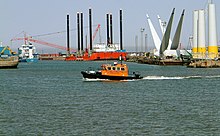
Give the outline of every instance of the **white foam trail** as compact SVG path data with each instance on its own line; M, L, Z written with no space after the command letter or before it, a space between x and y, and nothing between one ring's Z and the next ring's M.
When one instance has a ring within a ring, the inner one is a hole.
M196 78L202 78L202 76L187 76L183 78L188 79L193 78L191 79Z
M205 76L205 78L220 78L220 75L216 75L214 76Z
M171 77L157 76L146 76L148 77L144 77L143 79L154 80L167 80L180 79L184 79L184 77Z
M214 76L187 76L183 77L185 76L181 77L172 77L158 76L148 76L143 78L143 79L148 80L172 80L187 79L191 79L206 78L220 78L220 75L216 75Z

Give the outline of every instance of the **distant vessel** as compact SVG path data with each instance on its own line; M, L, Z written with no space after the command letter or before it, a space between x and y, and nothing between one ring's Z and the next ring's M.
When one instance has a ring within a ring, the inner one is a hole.
M129 74L128 66L125 64L121 64L123 63L117 64L119 63L115 62L114 65L109 64L105 64L101 65L101 70L92 70L91 68L85 71L81 71L82 76L83 74L84 79L89 79L106 80L127 80L140 79L144 78L139 74L134 72L131 74Z
M39 57L38 57L39 55L36 51L36 47L30 43L29 44L25 44L18 48L19 60L21 62L38 62Z
M18 62L19 64L18 60L18 56L16 56L16 53L11 50L8 46L4 46L6 47L0 47L0 68L17 68Z
M93 48L93 52L91 53L88 52L88 50L85 51L82 56L78 55L66 57L65 61L76 60L88 61L101 60L117 60L120 56L124 59L126 59L127 53L125 50L120 50L119 44L107 44L107 45L104 43L97 43L99 44L95 44Z
M107 29L106 31L107 33L106 42L101 42L101 39L97 44L93 45L94 39L95 37L100 28L100 25L98 25L93 35L92 34L92 12L90 8L89 11L89 41L90 41L87 47L84 47L83 40L84 42L83 35L83 13L81 13L77 12L77 35L78 49L76 53L71 55L69 50L68 50L68 54L65 60L68 61L86 61L105 60L117 60L120 56L126 59L127 54L126 50L123 49L122 28L122 10L120 10L120 31L119 29L120 35L120 40L119 44L114 42L113 39L113 27L112 14L107 13L106 16ZM69 48L69 18L67 15L67 49L70 49Z

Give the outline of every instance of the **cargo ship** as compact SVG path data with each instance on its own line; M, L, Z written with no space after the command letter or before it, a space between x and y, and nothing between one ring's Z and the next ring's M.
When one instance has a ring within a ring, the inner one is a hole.
M30 43L28 41L28 44L26 44L20 45L22 46L18 48L19 60L21 62L38 62L39 57L37 56L39 56L37 52L36 51L36 47Z
M1 45L0 50L0 68L17 68L19 62L18 61L18 56L16 56L16 53L11 50L8 46L2 47Z
M119 57L121 57L125 60L126 60L127 52L124 50L120 50L119 48L119 44L109 44L107 45L103 43L101 44L95 44L92 52L89 53L87 49L85 52L81 53L83 55L79 55L77 54L73 55L73 54L65 59L67 61L88 61L105 60L118 60Z

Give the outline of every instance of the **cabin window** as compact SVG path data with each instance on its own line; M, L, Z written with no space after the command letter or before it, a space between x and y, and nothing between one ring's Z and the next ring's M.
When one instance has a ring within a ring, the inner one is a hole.
M126 69L122 68L120 69L123 71Z
M108 70L111 70L111 67L107 67Z
M116 67L112 67L112 70L116 70Z
M120 67L117 67L117 71L120 71Z

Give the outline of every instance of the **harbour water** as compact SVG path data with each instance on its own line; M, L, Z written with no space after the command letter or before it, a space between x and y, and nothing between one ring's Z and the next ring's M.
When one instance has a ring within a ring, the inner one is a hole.
M183 66L156 66L132 63L127 63L131 71L138 71L145 77L142 80L117 82L83 81L80 71L91 67L98 68L101 64L107 62L77 62L55 61L40 61L37 63L20 63L17 69L0 69L0 135L78 135L105 135L169 135L220 135L220 69L197 69L187 68Z

